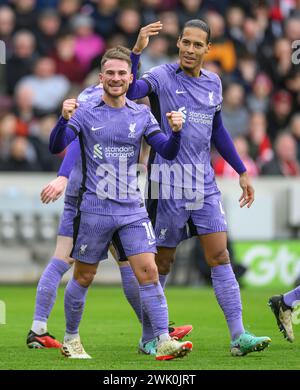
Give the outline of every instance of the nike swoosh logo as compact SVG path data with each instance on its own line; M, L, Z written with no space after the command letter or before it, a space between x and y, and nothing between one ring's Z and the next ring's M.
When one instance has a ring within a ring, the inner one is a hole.
M180 94L187 93L187 91L179 91L178 88L175 92L177 93L175 94Z
M105 127L106 126L96 127L93 126L91 129L92 131L96 131Z
M148 242L150 246L151 245L152 245L156 243L156 241L150 241Z

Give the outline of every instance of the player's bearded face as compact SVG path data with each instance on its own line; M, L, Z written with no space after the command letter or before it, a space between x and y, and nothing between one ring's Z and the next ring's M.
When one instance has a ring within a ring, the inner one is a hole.
M185 28L181 37L177 42L177 46L179 49L179 55L180 65L183 69L190 70L201 68L205 54L209 51L210 45L207 41L207 33L199 28Z
M112 59L107 61L104 65L101 73L100 74L100 82L102 82L104 91L109 95L113 97L118 97L126 94L133 77L131 73L131 69L126 61L116 59Z

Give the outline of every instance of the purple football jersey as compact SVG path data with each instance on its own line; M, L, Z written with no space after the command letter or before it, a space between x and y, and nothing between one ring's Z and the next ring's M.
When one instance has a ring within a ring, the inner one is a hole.
M159 66L151 69L143 75L143 80L150 84L152 92L149 96L152 110L159 122L162 131L169 136L171 130L166 117L167 112L177 110L183 113L184 124L181 133L181 148L176 158L171 161L167 161L157 154L152 153L150 158L151 168L151 180L177 187L192 189L199 189L199 180L206 194L217 192L214 174L211 163L210 147L214 114L221 109L222 97L222 87L220 78L212 72L202 69L200 77L188 77L181 69L178 63ZM173 174L170 179L170 169L171 165ZM159 166L155 164L164 164Z
M91 213L109 215L129 215L133 213L146 213L143 200L137 185L137 165L143 136L147 137L154 133L160 132L159 125L147 106L137 104L127 99L123 108L114 108L105 104L102 99L100 103L90 102L80 105L68 123L69 127L79 134L82 159L82 180L81 184L82 198L80 210Z
M69 177L68 184L66 190L66 195L68 196L77 197L78 195L82 179L82 164L79 144L78 146L78 157L75 163L71 173ZM95 102L95 103L99 102L103 94L103 89L100 85L91 86L86 88L79 94L76 101L80 104L87 102ZM78 142L78 139L77 139L72 142Z

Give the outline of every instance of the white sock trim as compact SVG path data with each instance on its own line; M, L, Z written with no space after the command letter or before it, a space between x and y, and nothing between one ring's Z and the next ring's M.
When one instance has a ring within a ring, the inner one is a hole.
M47 333L47 322L40 321L36 320L34 320L32 324L31 330L35 333L39 335L41 335L45 333Z
M172 338L169 335L169 333L164 333L158 336L158 345L159 345L164 342L169 340Z
M64 338L64 342L66 342L70 341L74 339L80 338L79 333L74 334L70 334L66 332Z

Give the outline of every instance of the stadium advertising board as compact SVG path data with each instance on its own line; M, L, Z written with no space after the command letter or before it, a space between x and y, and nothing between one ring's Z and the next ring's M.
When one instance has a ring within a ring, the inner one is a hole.
M297 277L300 277L300 242L295 240L291 241L251 242L236 242L234 245L237 261L242 264L248 269L243 279L245 285L255 287L263 287L267 286L276 288L281 287L292 287Z

